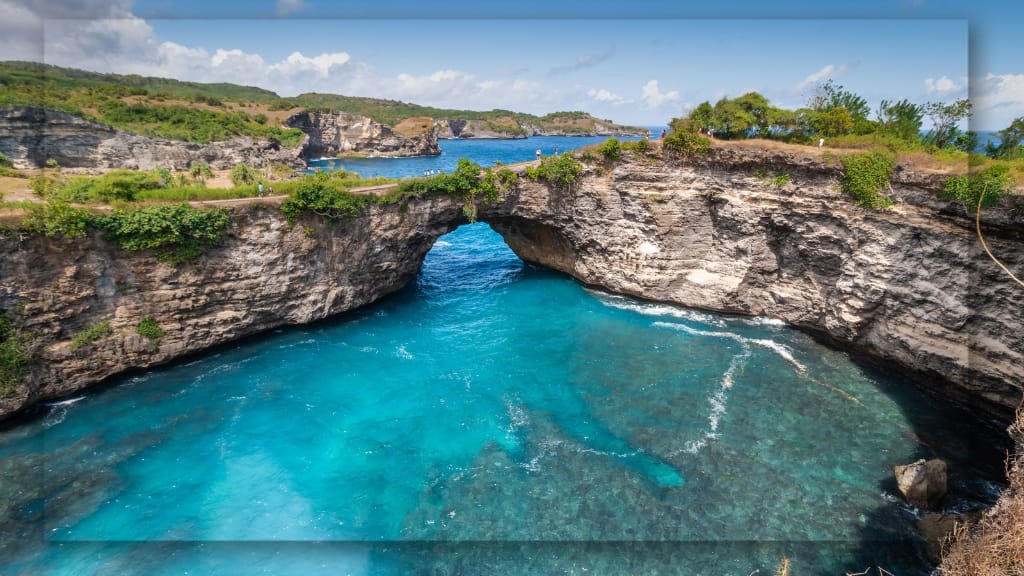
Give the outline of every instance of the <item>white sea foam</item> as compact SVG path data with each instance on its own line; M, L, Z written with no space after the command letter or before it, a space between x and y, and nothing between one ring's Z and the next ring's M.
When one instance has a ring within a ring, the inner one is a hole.
M58 407L69 406L82 400L86 398L86 396L80 396L78 397L72 398L50 403L47 404L47 406L52 407Z
M623 296L608 294L593 290L588 290L589 293L597 298L599 302L609 307L636 312L648 316L669 317L719 327L724 327L726 322L712 314L690 309L665 304L642 302Z
M676 330L697 336L727 338L745 345L756 345L770 350L774 352L793 366L797 371L801 373L805 371L804 365L797 360L789 347L769 339L755 339L747 338L731 332L698 330L685 325L667 322L654 322L654 326Z
M743 318L743 322L755 326L762 326L779 327L786 326L786 322L780 319L764 317Z
M405 359L410 360L414 358L412 354L408 352L404 345L400 345L396 351L396 356Z

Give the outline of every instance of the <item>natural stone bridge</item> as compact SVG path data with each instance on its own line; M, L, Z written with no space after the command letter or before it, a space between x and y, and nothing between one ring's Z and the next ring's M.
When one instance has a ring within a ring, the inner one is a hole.
M837 190L837 170L818 157L799 153L716 146L708 156L684 161L630 156L615 165L587 167L583 180L569 191L526 180L493 205L479 205L479 219L490 224L522 259L568 273L582 282L614 292L720 311L771 316L940 387L950 397L985 409L1003 420L1020 401L1024 370L1023 291L1011 282L978 250L970 218L933 194L943 177L902 171L894 177L895 209L887 211L860 210ZM84 240L0 239L0 308L23 307L29 327L39 336L38 361L26 385L0 402L0 417L40 400L70 393L125 370L151 366L279 326L315 321L372 302L402 287L416 275L425 255L439 236L466 222L460 201L445 197L423 197L399 205L371 206L361 217L335 224L311 216L289 227L272 199L248 201L234 210L235 225L227 241L192 264L176 269L143 253L125 253L95 234ZM1024 271L1020 224L1002 211L987 215L988 244L1017 273ZM72 335L105 320L115 334L72 352ZM157 347L134 331L139 320L152 315L166 332ZM783 187L763 175L784 174L790 178Z

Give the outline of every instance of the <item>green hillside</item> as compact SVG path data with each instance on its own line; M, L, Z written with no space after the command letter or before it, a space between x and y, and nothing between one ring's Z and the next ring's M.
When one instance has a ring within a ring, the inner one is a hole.
M491 129L515 135L526 134L522 124L532 124L546 131L559 131L570 134L594 133L599 127L609 130L627 131L631 128L594 118L583 112L558 112L541 117L505 110L478 111L443 109L384 99L313 93L287 98L260 88L224 83L207 84L133 75L104 74L35 63L17 62L0 62L0 107L21 106L39 106L64 111L83 118L142 135L203 143L238 136L273 138L288 146L297 144L303 135L297 130L281 127L285 118L302 109L326 109L362 115L393 127L410 118L483 120Z

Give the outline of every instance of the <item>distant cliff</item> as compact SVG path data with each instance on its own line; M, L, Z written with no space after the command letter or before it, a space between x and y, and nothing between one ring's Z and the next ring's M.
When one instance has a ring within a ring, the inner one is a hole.
M484 120L470 119L444 119L435 121L439 138L462 138L471 139L524 138L535 136L646 136L647 130L642 128L622 126L586 115L579 117L566 115L570 113L556 113L546 117L529 120L510 117Z
M374 121L367 117L341 112L302 111L286 119L287 126L301 129L308 136L302 147L302 155L305 159L351 155L361 155L373 157L399 157L438 155L442 152L438 144L438 133L436 129L428 129L415 136L402 136L390 127Z
M288 118L289 125L303 130L306 135L301 146L289 148L272 139L256 139L244 137L202 144L148 137L117 130L67 113L44 108L17 107L0 109L0 151L12 159L18 168L43 167L51 158L63 167L151 169L158 166L182 171L197 162L205 162L215 169L228 169L239 162L260 167L272 162L301 169L308 159L349 153L386 157L429 155L440 154L435 130L413 137L404 137L395 133L391 128L364 117L342 114L299 113Z
M255 140L246 136L225 141L201 144L146 137L121 131L62 112L43 108L26 107L0 109L0 151L12 159L17 168L43 167L49 159L56 160L61 167L126 168L146 170L159 166L177 170L187 169L194 162L202 161L217 169L229 168L238 163L262 165L269 161L299 168L305 164L298 148L287 148L272 140Z

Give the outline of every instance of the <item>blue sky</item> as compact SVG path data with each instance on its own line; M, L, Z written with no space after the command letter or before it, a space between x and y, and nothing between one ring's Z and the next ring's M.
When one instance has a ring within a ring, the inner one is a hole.
M1024 111L1024 65L1019 62L1015 24L1024 21L1024 7L987 0L966 7L950 1L916 0L747 2L724 0L702 3L560 1L521 0L514 3L378 1L261 0L239 3L186 0L0 0L0 59L30 59L95 70L258 85L285 95L316 91L391 98L435 106L480 109L505 108L535 113L578 108L623 123L658 125L687 112L694 104L756 90L781 107L794 108L805 104L817 82L831 78L876 106L880 100L907 98L914 102L947 101L970 94L976 105L973 129L1000 129Z

